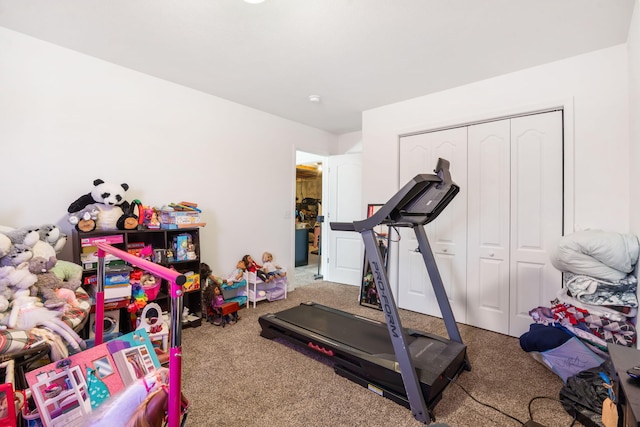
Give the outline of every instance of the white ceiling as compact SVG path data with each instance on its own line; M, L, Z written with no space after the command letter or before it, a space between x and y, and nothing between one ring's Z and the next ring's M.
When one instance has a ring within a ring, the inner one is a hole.
M241 0L0 0L0 25L113 63L337 134L360 130L362 111L495 76L626 42L635 0L269 0L253 6ZM310 94L321 95L321 103L309 102Z

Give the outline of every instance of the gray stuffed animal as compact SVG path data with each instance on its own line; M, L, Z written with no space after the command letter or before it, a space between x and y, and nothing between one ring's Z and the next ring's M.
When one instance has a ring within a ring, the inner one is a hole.
M17 266L23 262L29 261L33 257L33 253L30 247L26 245L22 244L14 244L9 251L4 257L0 259L0 266Z
M57 308L63 306L67 301L58 297L55 291L59 288L65 288L74 291L80 286L80 282L76 280L72 281L63 281L55 274L49 270L55 266L57 261L56 257L50 257L48 260L41 257L34 257L29 263L29 271L36 275L38 279L35 284L38 295L42 297L44 306L48 308Z

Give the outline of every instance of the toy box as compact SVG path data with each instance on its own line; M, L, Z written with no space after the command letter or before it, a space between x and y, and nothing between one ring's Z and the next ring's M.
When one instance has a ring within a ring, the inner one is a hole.
M161 228L166 229L175 229L183 227L196 226L201 224L200 213L196 211L161 211L159 216Z
M188 260L187 251L188 246L190 238L190 235L186 234L181 234L174 237L174 256L176 261L184 261Z
M185 292L188 292L200 289L200 275L198 274L191 274L185 273L186 281L183 286Z

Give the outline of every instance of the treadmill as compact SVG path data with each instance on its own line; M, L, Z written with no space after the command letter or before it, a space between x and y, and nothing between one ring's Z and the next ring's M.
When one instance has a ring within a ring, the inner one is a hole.
M372 216L364 220L347 223L330 222L332 230L360 232L364 241L365 253L371 267L387 324L311 302L305 303L283 311L264 315L259 318L262 336L270 339L283 338L290 342L316 351L330 359L336 372L378 394L410 408L414 417L425 424L435 421L433 410L448 383L463 371L471 368L448 298L423 226L434 220L458 193L460 188L451 180L448 160L439 159L434 174L419 174L409 182ZM389 282L382 255L376 241L374 228L380 225L414 228L418 244L418 250L422 254L450 339L402 327L395 301L389 287Z

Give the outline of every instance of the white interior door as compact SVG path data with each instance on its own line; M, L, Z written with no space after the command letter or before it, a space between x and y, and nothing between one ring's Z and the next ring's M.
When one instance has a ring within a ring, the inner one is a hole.
M562 234L563 202L563 164L562 111L545 113L511 119L511 261L510 269L511 281L509 335L518 336L528 331L531 321L528 311L538 306L547 306L561 287L561 273L552 266L549 260L549 249Z
M467 322L471 325L506 334L509 328L510 211L510 182L511 178L510 159L510 120L501 120L468 127L468 151L469 155L468 176L468 227Z
M364 258L363 242L360 234L356 232L335 231L330 229L329 222L350 222L364 219L366 215L362 208L361 196L362 180L362 161L360 153L328 157L328 167L325 171L329 176L329 205L325 207L325 226L323 230L329 236L323 242L329 250L324 252L328 255L322 259L326 264L326 280L333 282L359 286L361 283Z
M439 157L449 160L452 179L462 188L460 192L438 218L426 226L426 232L456 320L465 323L466 315L466 211L467 132L466 128L457 128L449 130L403 137L400 142L400 182L401 186L420 173L432 173ZM400 228L398 283L398 307L422 313L442 317L421 253L415 251L418 246L413 229Z

